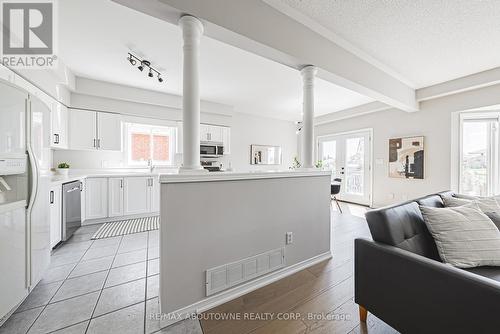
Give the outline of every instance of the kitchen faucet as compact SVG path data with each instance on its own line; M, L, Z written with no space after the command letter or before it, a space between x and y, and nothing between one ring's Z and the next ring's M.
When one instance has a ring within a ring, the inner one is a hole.
M153 173L155 167L154 167L152 159L148 159L148 166L151 174L152 173Z

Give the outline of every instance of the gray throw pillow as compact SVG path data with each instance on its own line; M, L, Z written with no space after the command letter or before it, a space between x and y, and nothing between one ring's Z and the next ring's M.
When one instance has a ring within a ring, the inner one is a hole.
M468 268L480 266L500 266L500 232L493 222L483 213L473 208L465 207L437 208L421 206L420 208L426 225L434 239L440 256L443 262L461 268Z
M496 212L485 212L485 215L488 216L497 227L500 231L500 213Z
M473 202L473 200L460 198L448 196L443 196L442 199L445 207L456 207L469 204Z

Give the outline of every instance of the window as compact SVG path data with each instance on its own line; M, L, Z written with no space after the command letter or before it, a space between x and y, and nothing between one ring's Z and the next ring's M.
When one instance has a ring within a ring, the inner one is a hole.
M487 196L497 194L500 189L499 176L499 139L498 134L499 116L499 112L479 113L462 114L461 119L461 138L460 161L460 176L459 191L465 194L483 196Z
M170 127L155 126L131 123L127 123L127 148L128 164L134 166L147 166L150 159L154 165L173 165L176 143L176 127Z

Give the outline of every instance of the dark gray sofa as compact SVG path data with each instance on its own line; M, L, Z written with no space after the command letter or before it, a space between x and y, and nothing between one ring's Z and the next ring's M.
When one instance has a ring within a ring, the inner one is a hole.
M397 205L368 211L366 217L373 240L355 239L355 301L360 307L360 316L362 321L366 321L366 310L402 333L500 333L500 267L480 267L465 270L453 267L441 262L435 243L427 229L418 205L444 207L440 195L454 195L450 192L443 192Z

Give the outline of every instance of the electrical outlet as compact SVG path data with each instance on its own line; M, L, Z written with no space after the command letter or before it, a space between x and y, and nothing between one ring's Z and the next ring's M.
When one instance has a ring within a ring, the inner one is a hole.
M293 232L287 232L286 235L286 244L292 244L293 242Z

